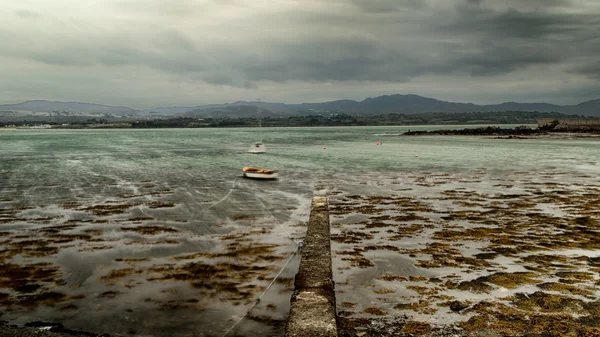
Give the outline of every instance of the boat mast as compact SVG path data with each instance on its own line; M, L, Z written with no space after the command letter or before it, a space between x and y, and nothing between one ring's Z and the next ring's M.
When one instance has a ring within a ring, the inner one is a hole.
M261 126L261 117L259 113L259 122L260 138L260 142L263 143L262 127Z
M259 125L260 139L260 143L263 143L263 139L261 123L261 117L260 110L261 112L260 103L261 101L259 97L258 100L259 106L257 108L258 119Z

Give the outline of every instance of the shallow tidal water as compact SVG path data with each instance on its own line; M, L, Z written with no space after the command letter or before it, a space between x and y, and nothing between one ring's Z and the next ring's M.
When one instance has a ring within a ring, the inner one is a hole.
M478 183L481 191L494 191L495 178L507 182L516 174L523 183L537 182L539 173L557 173L565 182L594 181L600 171L599 139L572 138L494 139L486 137L456 136L405 137L399 134L411 130L449 127L393 127L263 128L262 132L268 153L258 155L246 153L248 146L259 139L259 129L69 130L0 130L0 257L4 272L0 277L0 319L20 324L36 320L59 322L70 328L121 335L156 336L220 336L281 335L299 259L295 242L303 237L313 194L328 195L342 188L345 194L392 193L403 179L411 184L443 174L450 174L452 187L458 187L477 170L483 170L490 184ZM252 166L281 170L279 181L254 181L241 178L241 167ZM380 268L425 277L405 261L382 260ZM368 279L380 276L361 271L351 279Z

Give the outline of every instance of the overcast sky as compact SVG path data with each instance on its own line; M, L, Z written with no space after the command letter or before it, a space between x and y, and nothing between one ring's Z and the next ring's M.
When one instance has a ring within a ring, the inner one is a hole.
M316 102L338 99L361 99L387 94L415 94L445 100L485 104L512 101L571 104L600 97L600 0L211 0L0 0L0 104L36 99L79 101L144 108L159 106L192 105L259 99L286 103Z

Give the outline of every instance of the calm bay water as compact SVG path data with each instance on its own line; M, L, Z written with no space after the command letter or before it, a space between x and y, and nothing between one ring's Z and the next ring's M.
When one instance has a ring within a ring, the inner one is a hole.
M268 153L258 155L247 153L248 146L260 139L259 129L60 130L0 130L0 209L8 212L18 206L21 210L0 224L0 232L28 235L40 229L83 221L87 230L99 230L85 221L103 224L103 238L112 243L110 249L84 250L64 246L57 254L49 256L12 255L4 258L3 264L50 262L59 265L64 283L43 286L48 290L85 295L72 311L41 306L33 310L14 309L1 318L20 323L35 320L55 320L76 328L107 332L118 335L134 330L137 335L168 336L177 331L178 335L203 336L221 335L249 309L249 303L214 303L215 299L207 300L203 309L178 308L165 313L163 303L195 295L184 287L164 289L144 283L107 282L106 273L121 267L115 258L151 258L157 263L181 254L217 251L220 236L249 229L246 218L264 225L272 225L273 230L259 239L278 245L279 259L273 264L280 267L295 247L287 238L288 232L296 239L303 237L302 229L293 225L307 220L312 193L342 181L350 184L390 175L469 172L485 168L489 175L510 176L514 172L558 171L576 181L579 175L596 176L600 173L599 139L572 138L493 139L489 137L453 136L431 136L409 137L399 135L408 130L431 130L450 127L410 127L262 128L262 134ZM176 228L179 233L156 237L170 239L178 244L140 244L144 237L118 231L119 226L140 223ZM242 166L254 166L280 170L280 179L273 182L241 180ZM122 216L102 217L84 208L116 203L138 199ZM285 319L290 291L281 289L270 296L276 310L275 319ZM293 277L298 262L296 257L282 276ZM157 288L161 290L162 310L152 305ZM151 203L163 195L160 201L172 203L175 207L153 207ZM238 333L250 335L257 326L247 323ZM103 296L108 290L121 293L118 297ZM273 330L263 335L279 335L281 330ZM63 207L70 203L82 203L76 207ZM95 317L96 323L88 323L89 316ZM0 293L10 292L0 287Z
M239 174L240 168L247 165L280 169L284 180L287 175L344 171L350 172L426 170L462 170L482 167L503 170L515 170L534 169L546 166L576 169L597 161L597 139L551 139L501 140L485 137L451 136L404 137L398 135L408 130L432 130L442 128L437 126L413 127L344 127L322 128L263 128L263 137L268 149L266 154L258 156L246 153L248 146L259 138L258 129L169 129L147 130L39 130L16 130L0 132L0 171L4 187L19 184L36 186L36 182L51 183L100 179L175 179L179 181L188 177L215 179L231 178ZM381 146L374 145L378 141L382 142Z

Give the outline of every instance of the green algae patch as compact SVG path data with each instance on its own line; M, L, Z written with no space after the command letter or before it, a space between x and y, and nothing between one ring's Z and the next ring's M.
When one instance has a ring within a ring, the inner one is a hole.
M514 273L496 273L489 276L484 277L484 281L500 286L507 288L512 289L519 287L523 285L531 284L535 284L540 282L540 280L535 278L538 274L527 272L516 272Z
M530 311L553 312L562 312L568 309L569 311L579 313L585 313L581 305L581 301L567 296L553 294L540 291L536 292L532 294L517 293L510 299L513 305L517 308Z
M586 296L590 296L595 295L593 291L587 289L566 284L562 283L552 282L545 283L539 284L536 286L543 290L559 292L563 294L568 294Z
M427 287L423 286L410 285L406 287L406 288L416 292L417 294L422 295L433 295L437 294L439 290L437 289Z
M422 335L430 333L432 330L430 323L414 321L408 321L410 322L406 322L403 328L403 333L411 335Z
M568 272L564 271L562 272L558 272L554 275L560 278L561 278L561 282L570 283L579 283L583 282L592 281L594 280L594 276L592 273L586 272Z
M387 312L381 309L374 307L369 307L365 309L364 308L364 312L369 314L379 316L383 316L388 314Z
M2 270L0 277L0 288L11 288L15 290L27 286L31 287L32 285L39 284L51 284L55 283L59 284L63 282L59 268L49 263L41 263L24 265L20 265L8 263L9 264L0 264L0 270Z
M175 229L170 227L162 226L139 226L137 227L122 227L121 230L124 231L135 232L144 235L155 235L163 233L174 233L179 231Z
M539 280L535 278L538 274L526 272L506 273L501 272L485 276L483 276L473 280L460 282L458 285L448 284L449 288L455 288L464 291L470 291L476 293L489 293L495 289L494 285L510 289L514 289L524 285L532 284L536 284L540 282Z
M346 261L350 263L351 266L353 266L361 268L368 268L376 266L367 258L360 256L362 257L346 257L342 258L342 261Z
M163 201L152 201L154 202L146 203L145 205L152 209L161 208L168 208L175 207L175 203L171 202Z
M127 204L117 204L115 205L97 205L81 208L81 210L87 211L97 216L106 216L118 214L122 214L135 205Z
M473 280L460 282L456 287L452 284L447 284L447 287L451 289L455 287L460 290L464 291L468 291L479 294L484 293L488 293L495 289L481 278Z
M340 243L345 243L349 244L360 243L364 240L370 240L374 238L373 234L368 233L359 231L346 231L340 234L331 234L331 240Z

